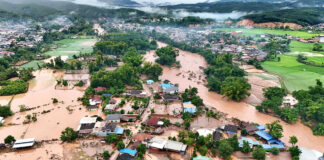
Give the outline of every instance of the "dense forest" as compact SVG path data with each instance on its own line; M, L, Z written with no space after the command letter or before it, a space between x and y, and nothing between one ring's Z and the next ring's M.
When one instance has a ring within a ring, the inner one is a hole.
M253 14L248 15L243 17L243 18L252 20L256 23L273 22L286 22L299 24L303 26L312 25L319 24L317 23L322 23L324 20L320 18L322 18L324 14L324 12L323 8L313 8L309 9L288 9L275 11L271 11Z

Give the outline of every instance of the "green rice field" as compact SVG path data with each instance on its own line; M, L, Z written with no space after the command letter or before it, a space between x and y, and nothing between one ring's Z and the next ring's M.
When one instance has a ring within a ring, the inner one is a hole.
M297 41L291 41L290 46L291 52L308 52L315 53L324 54L324 51L319 52L317 51L313 51L313 49L314 43L305 43ZM321 43L323 44L319 44L323 46L324 49L324 43Z
M54 56L68 56L69 59L71 59L73 55L77 55L87 53L91 53L93 50L93 46L97 40L95 39L86 38L82 39L66 39L59 41L54 42L54 46L55 44L57 47L57 48L52 50L45 53L44 53L45 55Z
M216 31L232 32L237 31L242 31L243 33L243 35L250 36L254 36L258 34L269 34L286 35L286 34L289 35L294 36L302 38L311 38L316 36L320 34L318 34L310 33L302 31L292 31L288 30L272 29L260 29L256 28L252 29L238 28L216 28Z
M33 60L35 61L31 61L21 66L19 66L20 69L27 68L32 68L36 70L39 69L38 64L40 66L44 64L44 62L43 61Z
M314 80L319 79L324 82L324 68L322 67L316 67L308 65L303 64L296 61L297 57L293 56L286 56L282 55L281 57L280 55L281 61L279 62L269 61L263 62L262 66L266 71L279 75L284 81L284 83L287 89L291 92L297 90L303 89L307 89L310 86L315 85L316 81Z

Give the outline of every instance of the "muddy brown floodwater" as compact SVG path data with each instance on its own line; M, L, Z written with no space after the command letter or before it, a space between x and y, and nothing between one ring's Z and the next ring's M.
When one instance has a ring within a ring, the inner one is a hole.
M261 124L266 124L279 119L275 117L264 114L259 112L252 106L246 103L240 102L240 103L229 101L221 95L214 92L209 92L205 85L205 76L201 67L207 68L207 64L204 58L200 55L180 50L177 59L180 63L182 67L180 69L174 68L163 67L163 75L160 77L162 80L167 79L174 83L178 83L181 91L182 91L190 86L193 87L197 87L199 92L199 96L203 99L205 104L216 108L220 111L226 113L231 117L235 117L241 120L246 121L255 122ZM281 139L288 145L290 135L291 136L296 136L298 139L298 145L323 152L324 152L324 136L314 136L310 128L306 126L299 122L295 124L288 124L282 121L279 122L283 125L284 130L283 135L285 136ZM154 51L150 51L144 56L147 61L153 62L156 58ZM158 42L159 47L167 46L164 43Z
M76 88L69 90L55 90L56 80L62 76L63 72L58 71L53 74L53 70L43 69L45 70L39 70L34 72L35 78L29 82L29 89L27 93L15 95L11 103L11 107L15 115L5 119L6 121L4 126L0 127L0 142L3 142L4 138L9 135L13 135L16 139L27 138L34 138L38 141L46 140L59 139L62 131L67 127L70 127L76 129L82 116L99 114L99 111L87 111L81 103L76 100L83 95L83 91ZM11 152L3 154L0 154L0 159L13 159L17 158L36 159L49 159L50 155L49 153L62 156L63 145L58 144L45 144L40 148L17 152ZM37 114L37 121L27 124L23 124L26 115L29 114L31 115L35 113ZM20 105L25 105L26 108L34 108L31 110L19 113ZM3 103L8 103L12 97L8 97L1 97L0 102ZM58 104L52 104L52 98L57 98L59 102ZM47 113L41 113L44 111L50 111Z

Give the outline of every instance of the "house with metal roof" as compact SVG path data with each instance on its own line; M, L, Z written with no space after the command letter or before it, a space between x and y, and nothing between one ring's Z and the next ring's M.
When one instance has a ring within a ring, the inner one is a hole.
M183 153L186 151L187 145L180 142L168 140L165 145L164 148L165 150L170 151L178 152Z
M107 114L106 117L106 121L108 122L112 122L119 123L121 119L122 115L120 114Z
M198 157L194 157L193 160L209 160L211 159L205 156L196 156Z
M148 80L145 82L149 85L153 84L155 82L152 80Z
M25 148L32 147L35 143L35 138L30 138L26 139L23 139L15 141L15 142L12 148L15 149Z
M138 150L127 149L129 148L125 148L118 151L121 153L123 153L128 154L134 157L135 155L136 157L137 151Z
M120 154L117 159L118 160L134 160L134 156L133 158L131 155L124 153L125 154Z

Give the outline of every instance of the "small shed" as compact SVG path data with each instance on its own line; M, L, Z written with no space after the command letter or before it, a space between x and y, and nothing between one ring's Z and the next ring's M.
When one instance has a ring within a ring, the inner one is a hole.
M128 154L132 156L136 156L137 152L137 150L127 149L129 148L125 148L118 151L121 153L123 153Z
M30 138L26 139L23 139L15 141L15 142L12 148L15 149L25 148L32 147L35 143L35 138Z
M155 82L152 80L148 80L145 82L149 85L153 84Z

